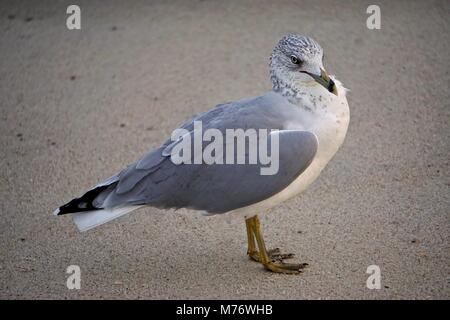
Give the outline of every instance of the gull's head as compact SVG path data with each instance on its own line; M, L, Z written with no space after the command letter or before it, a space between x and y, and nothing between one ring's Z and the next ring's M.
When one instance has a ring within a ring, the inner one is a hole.
M270 59L270 68L271 78L275 91L284 86L295 88L308 87L319 84L331 93L337 95L337 91L335 83L328 75L323 66L323 58L324 56L322 47L314 40L308 37L293 34L289 34L280 40L274 49Z

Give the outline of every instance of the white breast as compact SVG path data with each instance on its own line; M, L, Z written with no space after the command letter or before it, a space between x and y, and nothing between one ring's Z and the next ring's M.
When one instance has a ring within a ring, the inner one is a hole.
M320 173L335 154L343 142L346 134L349 122L349 108L345 95L345 91L340 82L336 81L338 88L338 96L323 91L323 88L317 87L311 89L311 95L308 95L309 99L303 101L304 116L301 123L292 123L288 124L288 129L299 130L304 130L312 132L317 136L319 142L317 154L308 168L295 180L287 187L273 196L258 203L229 212L226 216L233 217L250 217L256 214L261 214L266 212L271 208L297 195L303 191L318 177Z

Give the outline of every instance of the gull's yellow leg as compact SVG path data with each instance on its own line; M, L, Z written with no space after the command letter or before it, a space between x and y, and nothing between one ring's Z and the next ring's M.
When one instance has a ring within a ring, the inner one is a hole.
M246 219L246 226L248 242L248 248L247 253L251 259L256 260L254 261L259 261L259 255L256 247L254 235L252 225L253 218L248 218L250 219Z
M255 217L246 219L246 226L248 242L248 248L247 253L252 260L259 262L261 262L255 241L255 237L252 226ZM267 251L269 258L274 261L280 261L294 257L294 254L282 254L279 248L274 248L276 249L271 249Z
M250 218L247 224L252 232L252 236L254 236L258 245L259 251L258 255L258 259L264 266L268 270L274 272L281 273L296 274L302 272L300 271L308 265L306 264L300 264L286 263L275 261L270 257L265 246L265 242L264 241L259 219L256 215L255 217Z

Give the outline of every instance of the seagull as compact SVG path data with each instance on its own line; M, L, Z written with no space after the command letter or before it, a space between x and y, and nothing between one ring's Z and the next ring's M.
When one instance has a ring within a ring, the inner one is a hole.
M179 139L169 139L158 148L151 151L119 173L98 184L78 198L74 199L55 210L54 215L72 214L74 222L80 231L86 231L142 207L148 206L165 209L187 208L197 210L207 215L236 215L245 219L248 245L247 254L251 259L261 263L265 269L273 272L291 274L301 273L307 264L288 263L283 260L293 258L293 254L282 254L279 249L267 250L258 214L265 213L279 204L301 193L316 179L341 146L345 138L350 117L346 93L347 89L333 76L328 75L323 65L323 48L312 38L295 34L287 34L277 43L270 57L270 76L272 90L260 96L221 104L203 113L197 115L179 127L190 135L194 135L195 122L201 122L204 129L213 129L225 135L228 129L271 129L270 136L278 138L278 170L277 174L263 175L260 171L261 164L242 164L202 163L198 164L178 163L171 161L172 151L181 143Z

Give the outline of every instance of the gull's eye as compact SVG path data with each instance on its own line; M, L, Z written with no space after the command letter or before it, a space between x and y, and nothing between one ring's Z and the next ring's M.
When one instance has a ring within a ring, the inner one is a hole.
M303 62L301 60L296 57L297 56L292 55L290 58L290 59L293 64L299 65Z

